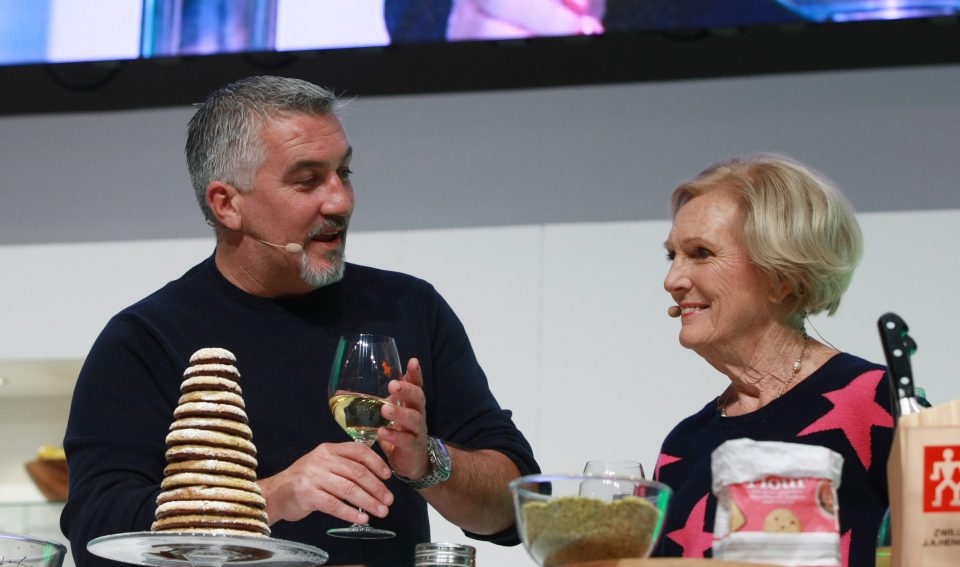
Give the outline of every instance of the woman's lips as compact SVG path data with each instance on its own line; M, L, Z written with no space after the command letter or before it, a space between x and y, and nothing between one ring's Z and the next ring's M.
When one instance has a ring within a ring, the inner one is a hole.
M686 317L702 312L710 307L706 305L702 305L680 304L681 313L681 317Z

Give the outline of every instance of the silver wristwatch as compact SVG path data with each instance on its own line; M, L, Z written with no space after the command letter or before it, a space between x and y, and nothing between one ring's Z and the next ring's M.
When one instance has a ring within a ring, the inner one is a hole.
M424 476L419 479L410 479L394 473L398 478L416 490L420 490L443 482L449 479L452 473L452 463L448 452L442 441L433 437L428 437L427 451L430 467L430 471Z

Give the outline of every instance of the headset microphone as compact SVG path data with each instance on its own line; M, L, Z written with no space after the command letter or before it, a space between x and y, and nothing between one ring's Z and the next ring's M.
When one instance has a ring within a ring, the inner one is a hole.
M293 254L298 254L303 252L303 246L299 244L295 243L288 243L284 245L275 244L267 242L261 239L255 239L260 242L269 246L282 249L286 252Z
M682 312L680 307L675 305L674 306L670 306L667 311L668 316L672 317L670 318L675 318L680 316Z
M276 244L265 241L250 233L234 229L221 225L225 229L244 234L266 245L284 250L285 252L293 254L299 254L303 252L303 246L300 244L291 242L284 245ZM212 222L207 219L206 223L212 227L217 226Z

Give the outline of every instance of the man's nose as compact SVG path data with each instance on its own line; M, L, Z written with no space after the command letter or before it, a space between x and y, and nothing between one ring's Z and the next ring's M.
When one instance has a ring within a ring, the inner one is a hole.
M354 196L352 186L349 182L346 182L337 175L332 175L330 181L325 188L323 194L323 201L321 205L321 213L326 216L342 216L349 217L352 212L354 204Z

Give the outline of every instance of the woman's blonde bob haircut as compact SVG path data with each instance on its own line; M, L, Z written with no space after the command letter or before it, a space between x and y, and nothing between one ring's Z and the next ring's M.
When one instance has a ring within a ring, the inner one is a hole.
M690 200L719 188L732 189L740 198L746 217L742 230L742 240L754 264L770 276L774 289L789 289L784 302L787 309L787 324L800 329L806 316L826 311L830 316L836 312L862 255L863 245L861 231L850 204L827 178L790 158L776 154L758 153L717 163L674 190L671 200L673 217Z

